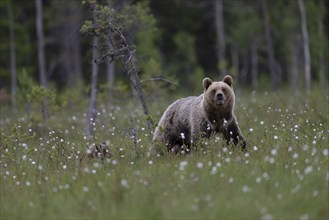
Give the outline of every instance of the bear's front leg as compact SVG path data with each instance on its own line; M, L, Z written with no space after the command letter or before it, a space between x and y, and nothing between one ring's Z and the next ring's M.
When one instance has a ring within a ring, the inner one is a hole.
M247 149L246 148L246 142L235 120L229 124L225 129L224 134L223 134L228 144L230 143L228 142L233 142L234 144L235 145L240 144L243 150Z

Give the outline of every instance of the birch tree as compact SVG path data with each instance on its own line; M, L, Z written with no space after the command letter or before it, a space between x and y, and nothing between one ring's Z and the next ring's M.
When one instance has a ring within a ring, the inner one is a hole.
M93 39L92 60L92 67L91 88L90 94L88 111L87 116L87 121L86 136L90 137L93 136L95 129L96 112L97 112L96 106L97 92L98 71L98 65L96 61L98 57L98 48L97 50L98 44L98 37L94 35Z
M301 21L301 27L303 46L304 62L304 66L305 86L305 90L309 92L311 88L311 63L310 48L309 43L310 45L309 38L309 37L307 25L307 19L305 10L304 1L302 0L298 0L298 4L300 13Z
M45 50L45 43L43 29L43 17L42 0L35 0L36 14L36 30L37 34L38 52L38 57L39 73L40 83L42 87L47 88L48 86L48 81L46 71ZM48 101L46 97L44 100L44 104L42 110L43 117L44 121L48 118Z
M111 93L112 92L111 88L112 89L114 85L115 71L115 62L108 62L106 65L106 74L108 89L108 99L109 105L111 105L113 100L112 99L113 97Z
M262 9L264 20L264 31L266 43L266 48L268 59L268 72L269 70L273 90L277 90L279 85L278 84L278 77L279 77L276 73L275 68L276 70L275 63L274 52L272 39L271 32L269 16L267 1L268 0L262 0Z
M44 40L43 25L42 0L35 0L36 14L36 30L37 34L38 52L38 56L39 74L40 82L41 86L47 87L48 86L48 82L46 73L45 54L45 45Z

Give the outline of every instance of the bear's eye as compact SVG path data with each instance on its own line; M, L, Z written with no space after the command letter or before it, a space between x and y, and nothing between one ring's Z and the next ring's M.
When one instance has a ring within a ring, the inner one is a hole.
M224 87L222 90L223 93L226 93L227 91Z

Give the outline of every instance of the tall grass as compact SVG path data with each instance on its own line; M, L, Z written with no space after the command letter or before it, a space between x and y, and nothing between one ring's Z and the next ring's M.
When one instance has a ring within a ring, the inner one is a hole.
M328 108L329 96L317 90L308 95L292 96L288 90L281 93L265 93L247 92L243 94L237 93L236 113L241 129L248 143L248 152L243 152L232 146L227 146L220 136L205 140L203 146L195 150L188 156L166 154L162 156L153 155L149 150L151 137L140 109L136 109L134 101L129 101L116 109L100 108L97 120L96 135L92 141L84 137L85 116L83 107L80 111L73 111L67 108L55 115L45 124L31 124L26 115L13 116L5 107L1 109L1 183L1 207L0 218L5 219L125 219L129 218L158 219L180 218L191 219L256 219L329 219L328 187L329 177L329 143ZM97 159L84 161L80 163L79 159L90 144L107 140L113 157L103 160ZM165 100L151 103L151 109L154 119L158 120L169 103ZM134 147L131 129L137 127L137 156L134 152ZM131 117L136 117L136 125L131 124Z

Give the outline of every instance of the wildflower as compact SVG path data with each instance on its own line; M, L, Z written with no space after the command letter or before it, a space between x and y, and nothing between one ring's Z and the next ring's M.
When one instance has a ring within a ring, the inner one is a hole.
M308 218L308 214L304 214L298 219L303 220L307 220Z
M273 218L271 214L266 214L268 213L264 214L261 218L261 220L272 220Z
M124 188L128 188L128 181L126 179L122 179L120 183L121 183L121 184Z
M252 191L251 190L251 188L250 188L246 185L242 187L242 191L245 193Z
M311 165L309 166L307 166L304 171L305 175L306 175L312 172L313 168Z
M274 157L277 153L277 150L276 149L272 149L271 153Z
M299 184L297 185L296 185L294 189L291 190L291 193L295 193L299 191L301 187L301 185Z
M213 167L212 168L210 173L213 175L215 175L217 172L217 167L215 166Z
M196 166L201 169L202 167L203 169L203 163L202 162L198 162Z
M263 177L265 180L269 180L270 177L268 173L266 172L263 173Z
M183 171L188 163L187 161L181 161L179 165L179 170L182 171Z

